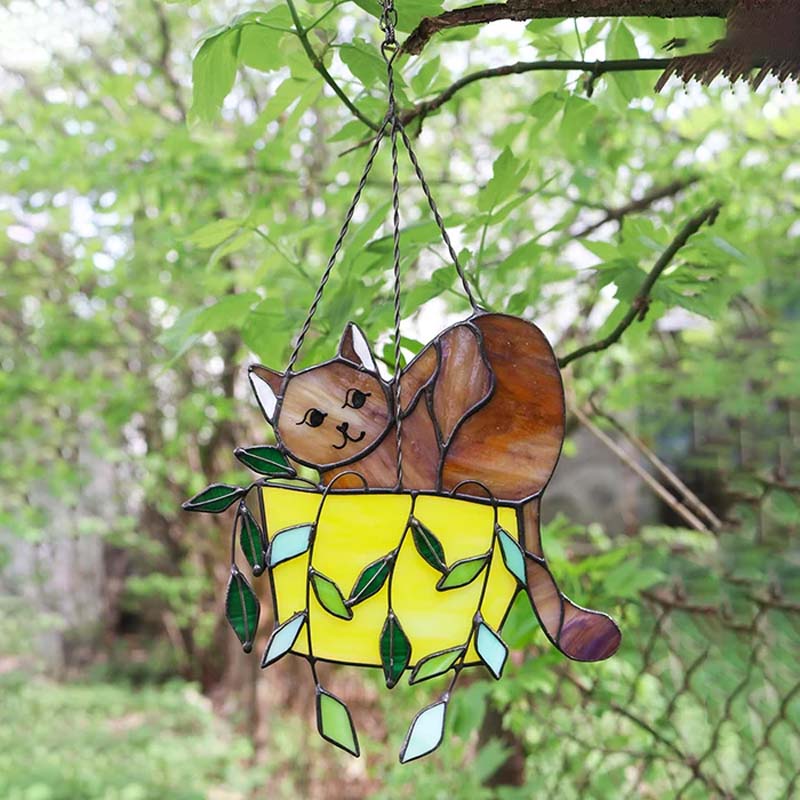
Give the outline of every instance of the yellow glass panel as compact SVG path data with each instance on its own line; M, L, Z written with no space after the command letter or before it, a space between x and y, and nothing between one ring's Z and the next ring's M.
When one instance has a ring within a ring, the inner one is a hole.
M346 599L363 567L395 550L402 538L413 506L413 514L442 542L447 564L487 552L493 543L494 517L491 507L475 501L428 495L413 497L408 493L374 493L366 494L329 494L324 504L313 547L312 566L337 584ZM392 607L412 646L411 665L433 652L463 644L468 638L485 580L487 587L481 612L489 625L498 630L516 589L516 581L504 567L499 548L494 551L490 569L466 586L445 592L435 590L441 575L418 554L410 532L404 537L391 580ZM387 615L389 580L378 593L353 607L354 617L349 621L336 618L321 607L312 591L309 597L309 620L314 656L332 661L380 666L379 636ZM268 529L272 535L281 528L315 521L322 495L293 489L268 487L263 490ZM273 575L279 623L305 607L308 555L303 555L275 567ZM499 523L512 535L516 535L516 516L513 508L499 508ZM307 654L306 636L300 636L292 649ZM466 661L478 660L472 646Z

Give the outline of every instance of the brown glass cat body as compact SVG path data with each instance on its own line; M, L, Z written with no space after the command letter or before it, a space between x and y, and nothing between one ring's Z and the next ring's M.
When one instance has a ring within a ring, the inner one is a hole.
M483 314L449 328L423 349L401 375L403 482L404 489L447 491L466 480L482 482L498 500L521 501L537 495L545 485L558 460L564 428L563 390L555 356L540 329L527 321L501 314ZM397 487L397 451L392 409L392 387L380 378L363 334L351 323L345 331L337 358L288 377L258 365L250 370L271 386L275 396L274 413L266 413L287 453L300 463L318 468L324 486L342 472L357 471L372 489ZM354 476L345 476L337 482L337 488L356 488L364 484ZM458 493L482 496L486 493L475 485L465 485ZM348 400L356 391L366 395L362 405L355 409Z
M557 464L563 439L565 414L563 388L557 361L547 340L535 325L509 315L485 313L447 329L423 349L401 374L400 391L403 479L398 486L397 449L393 407L394 387L380 377L364 334L351 322L345 330L336 359L287 376L263 366L250 367L250 379L259 403L283 450L295 461L318 469L323 487L339 476L335 490L374 488L433 491L486 498L487 490L495 499L516 505L519 531L526 554L527 590L543 628L553 644L570 658L589 662L606 658L618 649L621 634L609 616L577 606L560 592L545 562L539 535L539 498Z

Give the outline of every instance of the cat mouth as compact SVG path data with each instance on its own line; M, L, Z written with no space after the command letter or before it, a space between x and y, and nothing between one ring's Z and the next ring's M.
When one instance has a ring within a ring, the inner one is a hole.
M367 432L363 431L356 437L352 437L345 431L340 431L343 436L343 440L341 444L337 445L331 445L335 449L340 450L347 446L348 443L352 442L354 443L359 442L364 439Z

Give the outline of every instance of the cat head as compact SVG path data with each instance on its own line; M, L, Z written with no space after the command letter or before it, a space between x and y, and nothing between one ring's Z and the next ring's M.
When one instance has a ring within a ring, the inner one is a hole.
M390 389L378 373L371 349L362 331L352 322L345 328L336 357L330 361L288 375L261 365L254 365L249 368L249 378L262 412L275 431L278 441L296 462L323 470L352 462L364 455L382 440L393 422Z

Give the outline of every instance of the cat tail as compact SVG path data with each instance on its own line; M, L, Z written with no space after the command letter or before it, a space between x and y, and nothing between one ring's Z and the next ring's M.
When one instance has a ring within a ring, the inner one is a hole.
M560 591L548 567L542 550L539 521L539 498L526 502L518 511L518 524L525 553L525 563L528 593L538 619L549 640L562 653L575 661L590 662L604 660L615 653L621 643L621 632L614 620L605 613L584 608L574 603Z

